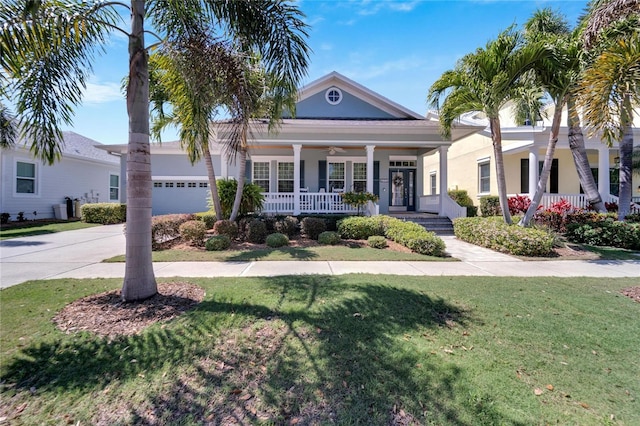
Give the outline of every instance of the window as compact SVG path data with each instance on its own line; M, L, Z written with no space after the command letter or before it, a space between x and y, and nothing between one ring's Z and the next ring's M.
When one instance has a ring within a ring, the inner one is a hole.
M331 88L325 93L325 97L328 103L332 105L336 105L340 103L342 99L342 93L340 89L333 87L335 88Z
M196 183L194 182L189 182L188 185L189 188L196 188Z
M252 181L254 183L262 188L264 192L270 192L269 178L270 178L269 168L270 162L253 162L253 177Z
M110 175L110 179L109 198L110 201L118 201L119 199L119 176L117 175Z
M294 192L294 162L278 162L278 192Z
M366 184L367 172L366 163L353 163L353 192L366 192Z
M25 194L36 194L36 163L30 163L17 161L16 166L16 193Z
M199 185L200 188L207 188L208 186L208 182L200 182Z
M163 186L162 183L163 182L154 182L153 185L154 188L161 188Z
M479 181L478 192L481 193L490 193L490 164L489 160L484 162L478 162L478 183Z
M389 165L391 168L402 167L408 167L415 168L418 161L414 160L401 160L403 161L395 160L391 160L393 161L389 161Z
M183 182L178 182L177 184L176 182L176 187L180 188L184 188L185 187L185 183Z
M328 180L329 192L332 192L334 188L345 189L345 163L337 163L329 162L328 165Z
M166 188L172 188L174 187L174 183L172 182L166 182L165 185Z
M430 187L430 194L432 195L436 195L437 193L437 181L436 172L431 172L429 177Z

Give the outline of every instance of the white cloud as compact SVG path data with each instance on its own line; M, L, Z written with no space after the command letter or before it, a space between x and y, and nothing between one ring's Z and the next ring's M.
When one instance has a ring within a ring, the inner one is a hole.
M333 45L328 43L322 43L320 46L320 50L326 51L330 51L333 50Z
M120 83L108 82L87 82L83 98L83 103L88 104L100 104L115 101L119 101L125 99L120 87Z
M354 71L346 71L345 74L351 78L353 78L357 81L370 79L388 75L391 76L396 73L414 69L418 69L424 66L425 62L424 58L414 55L396 60L362 66L363 64L356 65Z
M419 0L404 1L388 0L381 0L375 1L367 0L363 0L358 2L354 2L354 5L360 8L358 14L365 16L377 14L379 12L383 10L387 10L401 12L410 12L420 3Z

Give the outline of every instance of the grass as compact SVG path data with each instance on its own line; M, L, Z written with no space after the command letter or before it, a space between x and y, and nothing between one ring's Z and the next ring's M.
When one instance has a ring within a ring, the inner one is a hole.
M1 354L0 369L3 402L0 411L13 424L223 424L232 420L244 424L360 424L377 425L417 423L443 425L640 424L640 326L640 304L620 294L619 289L637 284L636 279L452 277L394 277L370 275L189 279L206 289L206 298L196 309L171 322L152 326L139 335L109 341L86 334L67 335L56 330L50 320L57 310L78 297L120 287L120 280L57 280L32 282L2 290Z
M80 221L58 222L45 222L36 221L32 222L26 222L19 224L13 224L9 227L0 228L0 240L1 240L47 234L99 226L96 224L91 224Z
M171 249L152 252L152 258L154 262L205 261L280 261L301 260L324 261L445 261L455 259L423 255L416 253L399 252L386 249L382 250L367 247L335 245L337 246L290 247L270 248L261 248L249 250L201 251ZM105 262L125 262L125 255L120 255L105 260Z

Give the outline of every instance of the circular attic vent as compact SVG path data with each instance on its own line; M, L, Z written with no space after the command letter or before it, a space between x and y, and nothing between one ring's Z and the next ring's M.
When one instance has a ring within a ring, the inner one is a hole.
M337 88L333 87L333 88L328 89L326 93L325 92L325 97L328 103L332 105L336 105L340 103L342 99L342 92Z

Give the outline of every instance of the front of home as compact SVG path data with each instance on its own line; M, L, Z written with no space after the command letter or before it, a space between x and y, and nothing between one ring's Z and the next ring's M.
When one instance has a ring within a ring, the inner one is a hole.
M26 220L53 218L57 212L66 218L67 214L66 205L67 198L72 200L74 209L77 200L79 204L101 202L120 202L120 159L116 156L97 148L101 143L73 132L63 131L62 155L60 160L51 165L34 158L25 140L20 141L13 147L0 149L0 173L1 177L0 196L0 212L10 214L10 220L17 220L20 216ZM64 204L65 210L55 210Z
M533 199L548 144L551 124L548 118L543 119L533 125L518 126L513 120L509 108L505 108L501 115L504 168L508 195L526 195ZM487 126L484 130L460 139L451 146L448 152L448 189L457 189L466 190L477 206L482 195L498 195L494 156L490 130ZM542 202L545 207L563 199L578 207L587 207L588 203L581 187L571 151L569 147L568 131L565 110L549 179ZM604 202L617 202L619 186L618 180L619 154L617 143L610 147L597 136L591 136L584 130L585 146L590 165L600 193ZM440 158L436 152L424 159L425 173L429 182L435 182L440 174ZM469 124L488 125L487 121L479 112L463 116L461 121ZM633 176L633 201L640 202L640 175L636 172ZM634 146L640 146L640 131L634 127ZM437 115L431 112L428 117L437 121ZM433 193L435 184L431 184L428 193ZM546 117L552 117L553 110L547 112Z
M272 214L339 213L355 212L354 208L343 203L339 193L353 191L374 193L380 197L378 203L370 207L369 213L406 212L431 212L450 217L461 215L457 205L450 200L445 190L432 195L425 186L424 159L435 152L440 154L444 174L440 181L446 190L447 186L446 170L447 151L453 142L482 129L475 125L459 125L454 128L451 140L444 140L440 135L438 123L429 120L337 73L333 72L303 87L299 92L295 118L284 118L276 132L268 132L266 124L260 120L252 123L244 178L262 187L266 198L263 212ZM178 142L151 145L151 160L153 187L153 214L188 213L208 210L207 200L209 193L206 169L203 161L192 165ZM217 178L238 178L238 158L228 158L221 147L225 140L212 140L211 147L214 168ZM126 144L108 148L126 154ZM122 179L123 194L126 182ZM127 155L122 155L123 165Z

